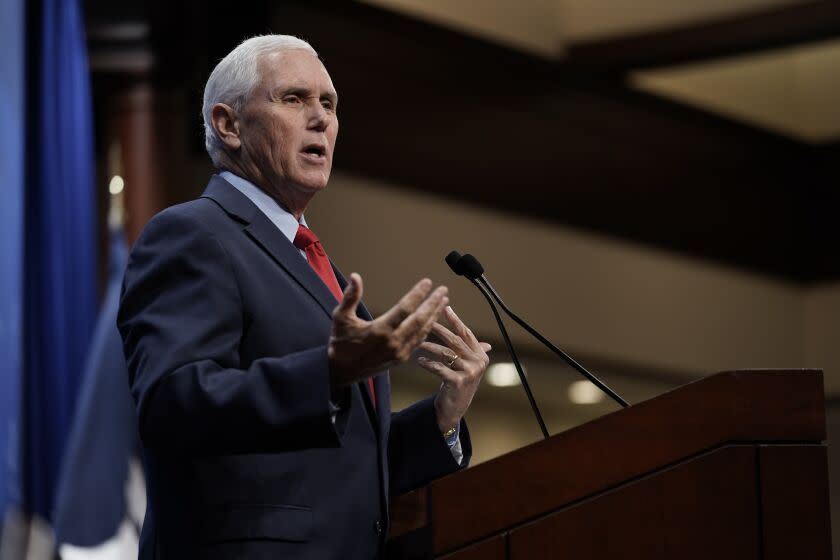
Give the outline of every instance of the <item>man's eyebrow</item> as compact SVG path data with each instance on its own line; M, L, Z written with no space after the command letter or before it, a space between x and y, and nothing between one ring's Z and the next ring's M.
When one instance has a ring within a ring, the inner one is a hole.
M305 87L297 86L282 86L274 88L271 92L272 97L278 97L289 94L297 95L301 97L307 97L311 95L311 91Z
M284 95L291 94L304 98L308 98L314 96L313 91L305 87L297 86L289 86L287 87L278 87L272 91L272 97L276 97ZM337 103L338 99L338 94L334 91L329 91L318 97L328 99L334 103Z

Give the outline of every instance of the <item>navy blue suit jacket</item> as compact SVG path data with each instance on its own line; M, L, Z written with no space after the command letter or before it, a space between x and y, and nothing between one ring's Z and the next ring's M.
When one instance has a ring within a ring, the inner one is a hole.
M439 432L431 398L392 415L387 370L375 376L376 411L365 382L337 391L330 389L327 349L335 298L294 246L247 197L216 175L200 199L166 209L150 221L133 248L125 275L118 324L124 343L131 389L135 401L147 475L148 508L141 539L140 558L221 558L278 559L377 558L385 535L388 496L411 490L459 468ZM465 423L460 430L465 466L470 456L470 442ZM331 401L342 404L333 423ZM336 269L342 287L347 283ZM371 317L362 306L360 316Z

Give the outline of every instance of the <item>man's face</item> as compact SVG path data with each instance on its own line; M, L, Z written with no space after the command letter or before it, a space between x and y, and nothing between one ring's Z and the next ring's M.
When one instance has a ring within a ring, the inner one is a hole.
M329 75L318 58L306 50L287 50L262 56L259 62L262 79L246 102L240 114L241 162L252 180L284 202L302 198L307 200L318 191L326 187L330 174L339 124L336 115L337 95Z

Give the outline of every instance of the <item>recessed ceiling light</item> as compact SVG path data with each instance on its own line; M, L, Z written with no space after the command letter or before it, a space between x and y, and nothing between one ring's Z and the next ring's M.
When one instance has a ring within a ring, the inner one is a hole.
M580 380L572 383L568 389L568 395L570 400L576 404L594 404L600 402L604 397L604 393L588 380Z
M486 373L486 378L488 383L493 386L500 387L507 387L519 385L521 382L515 367L513 363L507 362L491 364Z

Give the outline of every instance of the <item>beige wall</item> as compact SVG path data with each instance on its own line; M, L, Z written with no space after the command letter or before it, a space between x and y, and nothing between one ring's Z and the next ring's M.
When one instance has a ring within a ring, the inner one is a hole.
M464 279L453 276L442 259L450 249L473 253L481 259L493 283L514 309L567 351L642 369L681 376L706 374L725 369L753 367L826 367L828 388L840 392L835 372L840 371L840 350L831 335L840 327L840 286L806 288L674 254L421 194L336 172L327 192L316 199L306 216L344 272L358 271L365 278L367 304L377 312L385 309L424 274L451 287L454 308L478 331L495 339L496 327L481 297ZM540 349L516 328L511 332L526 349Z
M805 290L804 295L804 364L810 367L819 367L825 369L827 391L834 397L840 396L840 347L840 284L835 283L816 287Z

